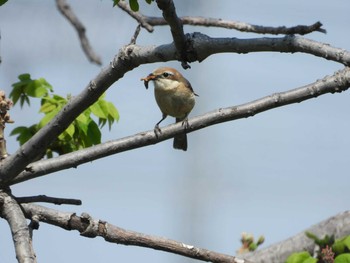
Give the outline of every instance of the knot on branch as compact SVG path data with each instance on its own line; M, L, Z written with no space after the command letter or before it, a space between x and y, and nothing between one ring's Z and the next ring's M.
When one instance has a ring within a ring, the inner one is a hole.
M81 218L80 216L81 223L85 226L86 226L84 230L80 232L80 235L83 236L91 238L93 238L97 236L98 225L96 225L93 219L90 215L86 213L82 213Z

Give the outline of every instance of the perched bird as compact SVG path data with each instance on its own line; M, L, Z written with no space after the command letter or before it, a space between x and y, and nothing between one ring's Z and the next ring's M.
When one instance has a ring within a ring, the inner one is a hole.
M195 104L195 96L198 96L193 90L189 81L180 74L176 69L168 67L160 67L146 77L141 79L143 81L147 90L149 81L154 81L154 92L156 101L163 115L161 120L156 124L154 129L156 134L160 132L159 124L169 115L176 118L176 122L182 122L186 129L188 126L188 116ZM187 150L187 137L185 133L174 137L173 147L176 149Z

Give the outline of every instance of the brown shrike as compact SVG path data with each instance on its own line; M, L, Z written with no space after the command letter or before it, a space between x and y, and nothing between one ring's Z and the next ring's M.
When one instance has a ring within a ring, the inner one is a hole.
M146 89L148 89L148 81L154 81L154 92L156 101L163 115L161 120L156 124L154 129L156 134L161 132L159 126L160 123L169 115L176 118L176 122L182 122L186 129L188 126L188 116L195 104L195 96L198 96L193 90L189 81L180 74L176 69L168 67L160 67L143 79ZM173 148L178 149L187 150L187 138L186 133L174 136Z

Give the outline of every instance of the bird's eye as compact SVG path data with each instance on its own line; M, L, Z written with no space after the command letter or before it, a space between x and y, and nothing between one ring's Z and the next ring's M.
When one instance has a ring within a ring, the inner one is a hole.
M166 78L171 75L167 72L165 72L161 75L164 75L162 76Z

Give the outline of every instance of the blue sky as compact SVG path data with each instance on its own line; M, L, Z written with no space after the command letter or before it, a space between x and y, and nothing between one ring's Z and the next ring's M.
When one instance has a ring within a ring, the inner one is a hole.
M323 96L305 102L268 111L250 118L213 126L188 135L189 147L187 152L173 150L171 140L155 145L120 154L14 186L13 193L17 196L44 194L52 196L79 198L84 202L80 207L60 206L55 208L62 211L87 212L93 217L102 219L123 228L173 239L197 246L233 255L239 247L239 241L242 231L265 236L266 246L287 238L322 220L348 209L349 162L348 157L350 142L349 93ZM218 108L241 104L280 91L284 91L311 83L342 68L342 65L306 54L252 53L244 55L230 54L213 55L201 63L191 63L192 69L184 72L178 62L160 63L143 65L128 73L108 90L106 99L114 103L120 112L120 121L110 132L104 128L103 141L113 140L153 128L161 116L153 96L153 88L146 91L140 79L160 66L166 65L179 69L200 96L190 116L200 115ZM19 74L30 73L33 78L44 77L52 84L56 93L77 95L102 68L89 63L82 52L75 32L57 10L54 1L18 1L9 2L0 8L1 43L0 88L9 93ZM175 1L178 15L206 16L270 26L291 26L322 21L328 34L313 33L305 37L350 50L350 37L348 33L350 1L345 1L268 1L213 1L195 0L191 1ZM88 262L120 260L135 262L142 260L157 262L186 262L190 260L174 255L147 249L108 244L100 238L90 239L80 237L77 231L70 232L43 223L34 235L34 245L39 262ZM75 1L69 1L86 28L91 44L107 66L121 47L129 43L137 23L120 10L112 7L111 1ZM31 125L42 117L38 112L38 103L33 102L33 106L22 109L17 106L11 110L11 117L16 121L15 125L7 125L7 135L15 126ZM173 42L168 27L157 27L152 35L143 30L136 42L140 45L159 45ZM12 242L6 221L0 221L1 262L16 262ZM251 38L257 35L221 29L184 26L185 33L200 31L212 37L228 37ZM147 15L162 16L156 5L141 4L141 11ZM7 137L7 146L10 153L19 147L14 137ZM162 125L173 123L170 116Z

